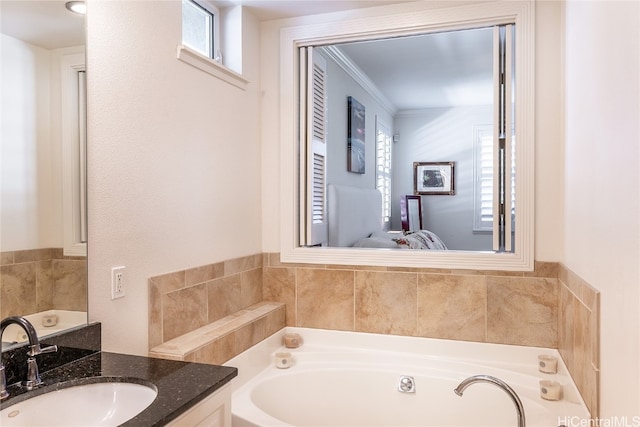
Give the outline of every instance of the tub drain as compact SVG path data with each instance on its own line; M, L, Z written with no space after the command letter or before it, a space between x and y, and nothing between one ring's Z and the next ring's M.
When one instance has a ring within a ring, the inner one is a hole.
M409 376L401 376L399 382L398 387L398 391L402 392L403 393L415 393L415 381L413 377Z

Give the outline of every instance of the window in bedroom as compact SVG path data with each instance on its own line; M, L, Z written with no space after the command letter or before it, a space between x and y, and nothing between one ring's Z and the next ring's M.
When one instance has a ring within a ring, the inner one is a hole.
M208 2L196 2L192 0L182 0L182 43L186 46L201 54L217 61L221 63L221 56L219 46L220 33L219 28L219 13L217 8Z
M494 157L493 146L493 127L490 125L475 126L474 133L474 160L475 164L474 201L474 231L479 232L491 232L493 229L493 195L494 191L493 168ZM515 216L515 136L513 136L511 142L512 146L511 157L511 206L512 230Z
M387 126L376 119L376 185L382 196L382 219L383 229L390 230L391 206L391 178L392 174L391 165L391 159L392 137Z

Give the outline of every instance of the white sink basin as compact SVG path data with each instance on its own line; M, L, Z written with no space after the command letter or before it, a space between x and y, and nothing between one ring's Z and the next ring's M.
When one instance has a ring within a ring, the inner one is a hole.
M144 410L155 400L157 393L155 389L145 385L131 383L113 382L105 382L75 386L46 393L15 404L0 411L0 426L6 427L17 426L117 426L132 418Z

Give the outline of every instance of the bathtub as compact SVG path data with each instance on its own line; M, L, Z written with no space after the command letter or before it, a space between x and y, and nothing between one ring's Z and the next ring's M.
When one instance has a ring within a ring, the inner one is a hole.
M495 376L510 385L522 399L528 427L544 427L557 426L573 419L589 420L589 414L557 351L553 349L370 334L289 327L282 330L224 364L237 367L240 375L232 382L232 419L234 427L277 426L364 426L476 426L497 427L518 425L515 405L503 390L486 383L472 384L460 398L452 391L466 377L482 374ZM540 398L540 380L554 380L563 386L563 398L554 402ZM557 374L545 374L538 371L538 358L540 354L558 357ZM297 350L282 347L284 333L299 333L304 343ZM285 370L276 366L276 353L291 352L291 366ZM402 376L413 378L415 393L399 392L399 383Z
M34 327L37 333L39 338L78 326L87 324L87 313L83 311L57 310L48 310L24 316ZM25 342L28 338L23 328L14 324L10 324L5 330L2 336L3 343L12 344Z

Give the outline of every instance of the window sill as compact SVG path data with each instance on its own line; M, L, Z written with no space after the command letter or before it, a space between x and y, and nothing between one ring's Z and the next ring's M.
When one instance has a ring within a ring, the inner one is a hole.
M177 49L177 59L188 64L241 89L246 91L246 87L249 82L241 75L233 71L221 64L190 49L183 45L179 45Z

